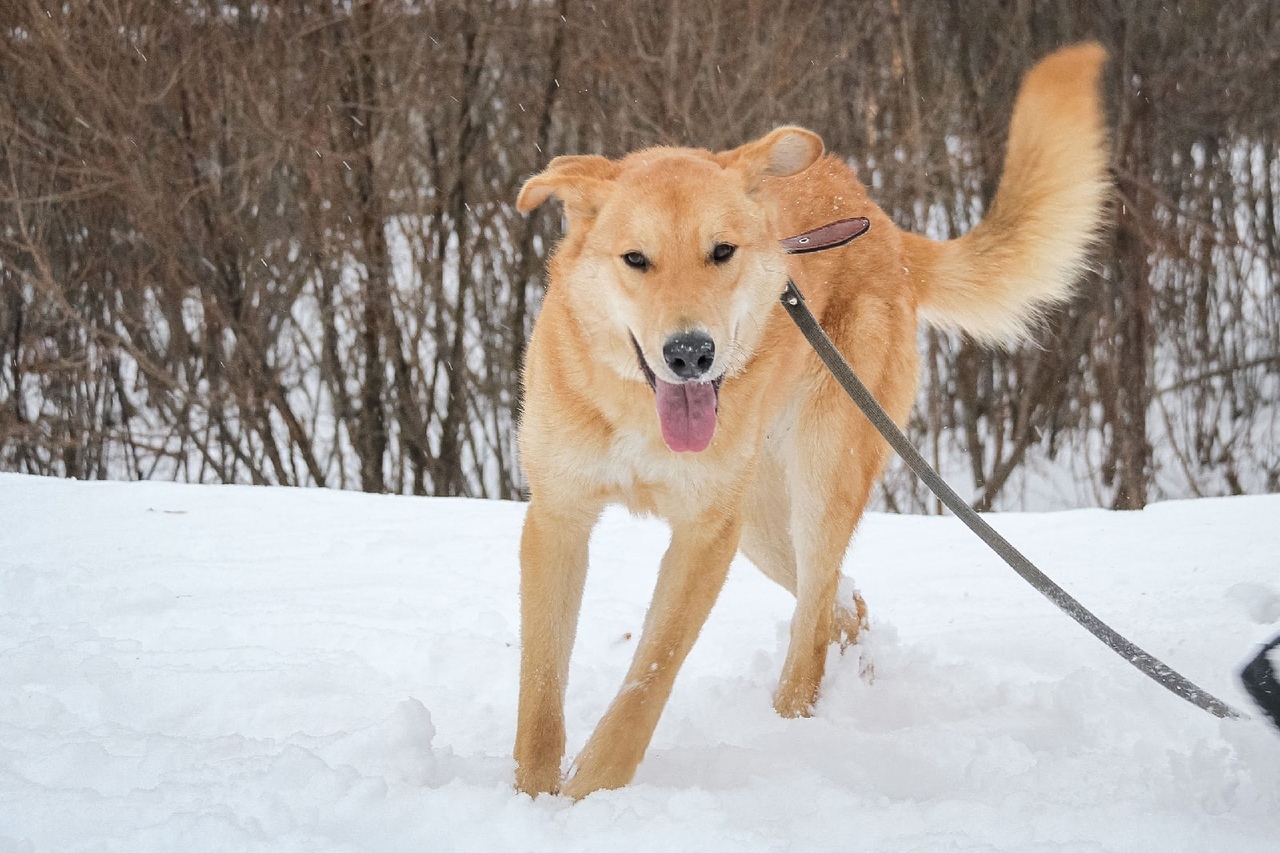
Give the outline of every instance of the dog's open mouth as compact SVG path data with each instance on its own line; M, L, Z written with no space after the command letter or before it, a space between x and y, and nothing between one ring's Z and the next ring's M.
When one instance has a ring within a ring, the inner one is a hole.
M641 370L651 388L655 393L658 416L664 441L669 449L675 452L701 452L709 446L717 426L719 393L723 375L711 381L671 383L659 378L649 366L637 341L631 336Z

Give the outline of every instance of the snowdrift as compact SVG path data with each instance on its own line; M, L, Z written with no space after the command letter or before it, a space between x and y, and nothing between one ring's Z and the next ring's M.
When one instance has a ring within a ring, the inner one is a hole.
M783 721L769 699L784 656L790 598L740 559L680 679L634 785L580 802L520 796L511 787L518 658L517 545L523 506L509 503L371 496L329 491L134 483L82 483L0 474L0 851L194 851L1049 850L1273 851L1280 832L1280 736L1259 718L1219 722L1148 681L1043 600L950 518L871 515L861 527L845 563L872 608L872 629L863 645L832 657L815 717ZM995 516L993 523L1070 592L1131 639L1227 701L1252 711L1234 673L1260 641L1280 629L1280 496L1168 502L1131 515L1096 510ZM580 747L620 683L639 631L667 533L663 524L610 512L598 530L567 700L570 753Z

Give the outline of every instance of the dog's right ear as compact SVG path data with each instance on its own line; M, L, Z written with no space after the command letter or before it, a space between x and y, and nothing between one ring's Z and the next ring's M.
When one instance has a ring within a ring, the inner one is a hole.
M574 155L555 157L545 170L524 183L515 205L520 212L532 211L553 196L563 202L570 218L594 218L619 170L617 163L599 155Z

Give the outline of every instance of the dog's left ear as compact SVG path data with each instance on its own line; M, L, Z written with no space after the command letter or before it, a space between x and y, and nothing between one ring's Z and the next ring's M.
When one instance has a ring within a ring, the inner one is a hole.
M750 186L754 187L763 176L784 177L796 174L806 169L820 158L824 151L823 140L816 134L803 128L783 125L761 138L732 150L714 155L723 167L741 171Z

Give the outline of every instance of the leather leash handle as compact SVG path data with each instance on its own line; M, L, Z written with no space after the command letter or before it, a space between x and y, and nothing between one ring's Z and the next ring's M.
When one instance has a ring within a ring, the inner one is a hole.
M1096 637L1142 672L1173 693L1219 718L1242 718L1241 713L1196 685L1112 629L1055 583L992 527L955 492L910 442L852 370L805 304L804 298L792 279L788 279L788 285L781 298L784 308L829 370L862 412L910 468L952 512L1028 583ZM843 245L868 229L864 229L836 245ZM811 235L824 229L799 236Z

